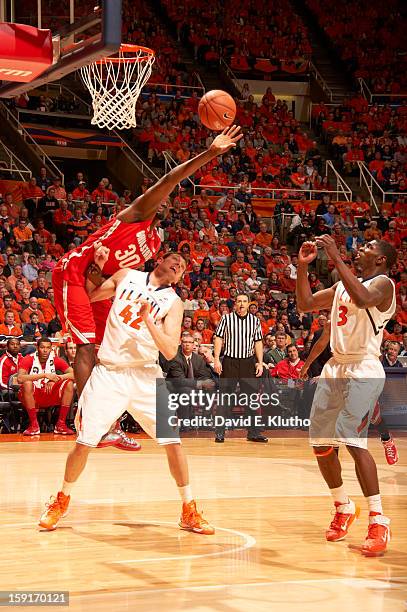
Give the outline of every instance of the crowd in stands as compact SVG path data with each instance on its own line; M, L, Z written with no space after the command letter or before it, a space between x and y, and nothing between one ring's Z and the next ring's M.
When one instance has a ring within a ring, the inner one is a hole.
M359 0L355 2L349 0L339 3L334 0L326 0L322 3L318 0L307 0L308 5L326 34L331 40L334 47L355 77L363 77L368 83L373 93L380 94L399 94L406 90L407 82L406 76L407 56L405 52L405 21L402 4L399 0L391 0L385 3L380 0Z
M407 211L401 207L393 219L386 211L375 222L371 216L369 206L359 198L355 204L363 214L357 216L352 206L333 203L328 191L314 207L305 199L296 204L285 197L276 204L273 221L257 215L252 201L254 193L224 191L208 195L204 189L195 197L181 186L173 198L169 216L162 224L162 254L174 249L182 252L188 263L186 273L176 289L184 305L183 331L192 336L195 351L201 355L209 369L213 359L210 346L217 325L223 313L232 311L237 293L244 292L250 296L250 311L260 319L264 337L266 371L282 382L297 378L315 332L324 326L329 312L303 314L296 308L295 287L298 250L303 241L327 232L333 235L346 263L353 270L353 258L359 245L374 237L382 237L398 248L398 260L389 273L396 284L397 312L386 328L385 340L392 343L389 357L391 362L393 352L407 351ZM40 175L31 179L23 190L23 203L14 202L12 193L3 194L0 205L0 247L2 259L0 266L0 340L14 337L25 341L24 352L31 349L29 343L46 334L53 337L61 336L61 325L55 310L51 274L58 258L66 251L82 243L86 237L132 201L133 195L128 191L119 196L105 178L96 186L87 184L83 171L62 186L60 179L52 179L43 168ZM314 292L337 281L336 272L321 251L309 281ZM290 224L286 234L281 221L282 211L289 216ZM148 189L149 182L146 178L140 190ZM155 263L151 261L145 265L149 270Z
M405 101L396 106L374 104L370 105L362 96L355 96L336 106L328 106L323 103L314 105L312 110L313 120L316 130L321 133L329 145L332 158L336 159L341 163L345 173L350 174L355 173L357 161L364 161L373 175L385 191L407 193L407 105Z
M213 193L222 192L218 187L240 187L241 195L248 191L262 197L271 197L272 189L325 190L331 189L323 171L322 158L317 145L298 122L284 100L276 100L272 90L268 88L260 103L256 103L252 96L237 102L236 123L242 126L244 137L235 150L201 169L193 178L196 184L204 186ZM167 104L154 94L138 102L138 127L134 133L134 137L151 164L162 164L164 151L168 151L176 162L183 162L207 148L214 135L200 123L197 113L199 98L195 92L188 99L177 95ZM187 180L183 186L191 184Z
M306 29L303 23L289 3L282 0L265 5L257 0L217 1L208 3L203 0L193 0L189 3L170 0L161 1L169 19L176 27L179 40L193 47L195 58L209 65L218 63L221 56L230 61L234 69L241 71L252 69L269 74L278 70L293 72L305 70L306 60L311 56L311 48Z

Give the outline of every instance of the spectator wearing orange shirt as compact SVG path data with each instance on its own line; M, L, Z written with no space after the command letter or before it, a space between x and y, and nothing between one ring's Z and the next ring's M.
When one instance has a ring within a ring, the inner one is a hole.
M272 235L272 234L267 231L267 224L264 222L260 222L259 227L259 233L257 233L254 240L255 244L263 248L267 246L271 246L273 236Z
M54 291L52 287L47 288L47 299L38 298L38 304L41 311L44 317L44 320L47 324L56 317L56 311L54 305Z
M32 241L32 231L27 227L27 223L25 219L20 219L17 227L13 228L13 233L16 240L18 246L23 249L23 248L28 246Z
M337 223L335 223L333 227L333 231L332 236L333 237L338 248L338 250L340 246L345 246L346 244L346 238L343 232L341 225Z
M22 271L22 266L18 264L14 266L14 270L12 275L11 275L7 278L7 282L13 292L14 293L16 289L16 283L18 279L24 283L24 288L31 290L31 286L27 279L23 276Z
M80 181L78 185L72 192L72 197L74 201L84 201L88 195L90 195L89 191L86 187L86 182L84 181Z
M215 330L217 326L220 321L223 314L225 314L229 313L229 309L226 301L222 300L219 304L219 308L218 309L214 311L210 311L209 318L210 323L211 327Z
M229 257L231 256L231 252L229 248L225 243L225 240L223 236L219 236L217 246L218 244L218 250L219 254L223 257Z
M29 218L33 220L37 217L38 204L41 198L42 199L44 195L41 189L37 184L35 177L32 177L28 183L24 186L23 190L24 206L28 209L29 213Z
M384 167L384 161L382 160L381 153L377 151L374 158L368 165L368 167L372 175L376 177L383 169Z
M21 327L16 324L13 311L6 311L4 319L4 323L0 325L0 336L7 336L22 337L23 333Z
M47 243L50 243L52 234L46 229L45 228L43 219L39 219L37 225L36 233L39 235L42 244L43 244L45 250L45 248Z
M317 318L312 321L310 333L313 334L320 329L323 329L326 324L327 320L327 318L324 314L320 314Z
M280 255L275 255L267 265L266 271L268 276L273 272L274 272L279 275L282 274L287 264L283 261Z
M386 330L384 330L384 340L389 341L397 342L402 345L403 339L402 326L399 322L395 322L393 326L393 332L391 333Z
M89 226L92 224L89 218L83 216L82 209L81 207L77 207L73 216L68 223L67 228L67 232L70 239L78 246L85 241L89 234Z
M241 234L241 239L244 244L253 244L255 240L256 235L251 231L250 226L251 225L245 224L242 229Z
M251 265L244 261L244 254L241 250L236 252L235 261L230 265L230 270L232 274L238 274L238 276L242 277L245 281L249 278L252 267Z
M301 164L299 167L298 165L297 171L292 174L291 175L291 181L298 187L302 189L304 188L306 183L307 183L308 178L306 174L305 173L304 168Z
M388 231L383 235L383 240L384 240L393 246L394 248L399 249L401 245L401 241L399 233L396 231L395 226L395 222L391 221L393 222L390 222Z
M5 317L5 313L11 311L14 315L14 320L17 325L21 325L21 319L20 321L19 311L14 307L15 303L11 296L4 296L3 300L3 306L0 310L0 321L4 323Z
M51 237L51 242L45 244L45 249L47 254L49 254L53 257L58 260L59 259L64 255L65 251L62 245L58 244L57 242L57 238L56 234L52 234Z
M202 337L202 342L205 344L210 344L212 341L213 336L214 332L210 329L206 327L206 321L209 321L209 317L205 319L204 319L200 317L196 319L195 328L198 332L199 331Z
M347 150L343 157L344 166L344 170L347 174L351 174L358 169L357 161L364 161L364 155L363 150L358 148L354 148L352 143L347 143Z
M3 206L6 206L7 210L7 215L14 219L19 217L20 215L21 217L21 211L20 207L13 199L13 194L9 192L7 192L4 196Z
M29 306L22 311L21 316L21 321L24 323L30 323L30 314L34 313L38 314L39 322L44 323L45 319L43 314L41 310L39 309L39 305L37 297L29 297Z
M105 180L99 182L98 187L92 192L91 197L92 202L96 202L96 198L99 196L101 198L101 202L105 203L112 202L117 202L118 198L113 192L106 188Z
M186 142L182 142L180 147L176 152L175 156L177 160L179 163L183 163L189 160L191 156L191 152L189 149L188 143Z
M201 265L205 257L207 256L205 252L202 248L202 244L201 242L197 242L192 252L191 253L191 257L193 261L193 262L197 263Z
M364 239L368 242L372 240L380 240L382 236L382 232L378 229L376 220L375 222L373 219L370 223L369 227L365 230L364 235Z
M66 200L67 195L65 189L62 185L62 181L60 177L57 177L53 179L53 184L48 188L47 192L48 192L53 189L54 191L54 195L57 200Z
M188 209L191 202L191 198L188 197L185 192L186 191L184 187L180 187L179 191L179 195L174 198L173 203L174 207L178 202L180 206L180 208Z
M194 311L193 320L194 324L196 324L197 320L200 319L205 321L209 321L209 309L208 309L206 301L203 299L198 298L197 300L199 308Z
M295 292L296 282L296 280L291 278L291 271L290 267L287 266L284 270L282 275L279 278L281 290L284 293L291 293Z
M199 236L202 241L204 236L208 236L211 242L212 243L216 241L218 237L218 233L213 224L206 218L203 222L203 226L201 230L199 232Z

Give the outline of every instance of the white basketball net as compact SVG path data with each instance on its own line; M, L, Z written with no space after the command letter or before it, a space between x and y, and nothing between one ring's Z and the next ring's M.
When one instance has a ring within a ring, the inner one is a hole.
M129 50L130 45L123 45L117 56L110 58L108 57L80 68L81 75L84 82L91 94L94 114L91 123L101 128L114 129L128 129L136 126L136 104L142 88L150 78L155 57L154 51L141 47L136 47Z

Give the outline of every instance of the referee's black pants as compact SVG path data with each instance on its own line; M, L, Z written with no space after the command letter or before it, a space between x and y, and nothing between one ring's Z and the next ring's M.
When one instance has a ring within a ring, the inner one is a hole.
M247 358L235 358L224 356L222 364L222 372L219 381L219 390L222 398L222 393L227 394L236 392L238 382L240 390L238 394L244 394L250 397L260 392L261 378L256 378L256 357L254 356ZM248 436L254 437L259 435L260 429L255 423L255 416L258 415L258 411L252 410L250 405L244 405L244 417L250 417L250 423L247 429ZM217 407L216 414L226 419L232 418L232 409L236 406L236 402L221 401L221 404ZM225 430L225 423L216 426L216 435L224 438Z

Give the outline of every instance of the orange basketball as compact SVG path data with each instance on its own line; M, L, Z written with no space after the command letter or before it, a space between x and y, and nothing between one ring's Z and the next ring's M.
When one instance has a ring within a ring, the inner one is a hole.
M199 102L198 111L199 116L202 123L211 130L220 131L231 125L233 123L236 113L236 105L234 100L227 92L220 90L211 90L204 95Z

